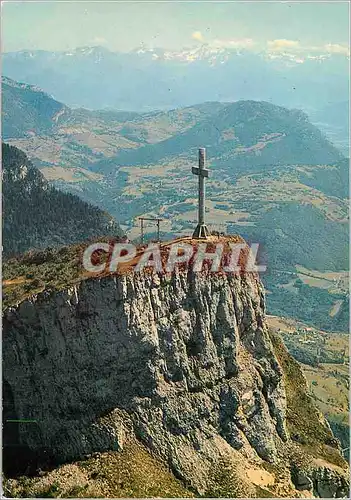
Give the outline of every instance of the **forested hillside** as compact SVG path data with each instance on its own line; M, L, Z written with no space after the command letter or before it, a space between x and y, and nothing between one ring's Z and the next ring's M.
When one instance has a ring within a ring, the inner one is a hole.
M110 234L115 235L120 234L120 230L114 219L105 212L83 201L75 195L64 193L50 186L38 169L34 167L23 152L16 148L3 143L2 150L3 184L3 251L5 256L14 255L33 248L53 247L82 241L97 236Z

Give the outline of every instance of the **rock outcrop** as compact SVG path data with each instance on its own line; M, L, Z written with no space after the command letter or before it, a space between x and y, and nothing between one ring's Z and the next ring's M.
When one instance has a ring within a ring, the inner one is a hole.
M38 294L7 310L3 321L3 375L5 387L5 419L25 419L36 421L17 424L16 431L7 423L4 436L5 455L17 444L37 454L39 461L49 456L60 462L75 460L95 452L122 451L131 439L137 439L195 494L225 496L262 496L262 488L279 496L304 496L305 489L319 496L348 496L347 467L339 453L338 445L322 416L318 423L330 437L332 451L339 461L339 465L315 462L318 456L307 455L300 444L290 438L284 371L278 359L264 320L264 290L256 274L237 275L211 274L182 271L170 275L146 274L137 273L86 280L65 291ZM302 453L310 468L301 468L293 457Z

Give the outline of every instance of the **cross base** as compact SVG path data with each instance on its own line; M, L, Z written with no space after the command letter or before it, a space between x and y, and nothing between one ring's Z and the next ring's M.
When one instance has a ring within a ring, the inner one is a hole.
M206 225L204 224L198 224L193 234L193 238L206 238L209 236L209 232Z

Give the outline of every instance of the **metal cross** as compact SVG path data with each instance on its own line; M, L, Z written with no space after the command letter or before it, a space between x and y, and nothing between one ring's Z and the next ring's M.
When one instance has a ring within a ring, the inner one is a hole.
M207 238L209 232L205 223L205 184L204 179L209 177L209 171L205 167L206 156L206 152L205 148L199 148L199 167L192 167L192 173L199 177L198 192L198 224L193 234L193 238Z

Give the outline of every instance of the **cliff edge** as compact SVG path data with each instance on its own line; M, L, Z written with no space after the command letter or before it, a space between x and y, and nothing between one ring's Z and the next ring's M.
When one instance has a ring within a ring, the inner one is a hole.
M256 273L226 274L181 270L170 274L150 273L133 273L86 279L62 291L42 291L5 310L3 319L4 463L8 476L45 469L40 476L22 484L15 479L7 480L8 493L33 496L54 477L61 496L165 496L300 497L347 497L349 492L347 464L341 456L338 442L308 396L305 381L297 363L290 357L279 338L270 334L265 323L264 289ZM160 479L164 477L177 487L157 491L145 489L119 487L120 482L108 478L97 484L99 473L88 475L89 466L96 471L97 463L111 463L126 455L144 457L127 474L141 475L145 461L151 461ZM60 471L66 471L66 464L51 472L44 467L75 461L75 470L85 470L79 492L63 488L60 481Z

